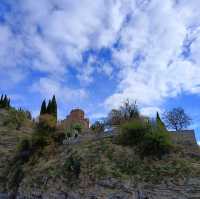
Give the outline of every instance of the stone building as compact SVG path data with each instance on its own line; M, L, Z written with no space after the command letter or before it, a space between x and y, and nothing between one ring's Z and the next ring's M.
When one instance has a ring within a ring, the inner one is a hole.
M73 124L74 124L78 123L82 125L84 129L89 129L89 119L87 118L85 118L85 114L83 110L79 109L74 109L72 110L71 110L70 114L66 117L67 118L63 120L63 123L65 127L69 127Z
M195 133L194 130L183 130L181 131L170 131L173 142L177 144L181 144L185 146L197 146L197 142L195 137Z

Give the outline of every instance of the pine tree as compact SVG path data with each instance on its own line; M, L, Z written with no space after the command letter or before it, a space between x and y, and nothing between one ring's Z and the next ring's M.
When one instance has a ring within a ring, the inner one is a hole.
M8 99L7 96L8 95L5 95L3 101L3 108L6 108Z
M0 100L0 108L4 107L3 106L3 95L2 93Z
M41 106L40 115L46 114L44 113L47 113L46 101L44 99Z
M156 123L159 127L166 128L165 125L161 119L159 113L157 111L156 122Z
M51 102L51 112L52 110L51 114L56 118L57 121L57 104L56 99L54 94Z
M46 111L47 114L52 114L52 102L53 101L49 100L48 105Z

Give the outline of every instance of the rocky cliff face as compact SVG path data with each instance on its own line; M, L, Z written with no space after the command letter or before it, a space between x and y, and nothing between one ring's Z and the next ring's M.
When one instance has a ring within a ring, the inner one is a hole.
M33 130L34 129L23 126L21 129L16 130L15 126L9 125L7 125L8 122L11 114L8 110L0 109L0 192L2 192L5 190L6 172L8 166L15 153L17 144L18 144L21 139L28 137L32 134ZM0 194L0 198L4 196L4 194Z
M163 183L157 185L148 183L148 184L143 183L139 184L130 183L114 180L116 179L110 179L102 180L94 184L93 186L85 188L79 188L75 190L70 190L66 191L62 190L54 184L55 187L47 190L42 190L37 186L31 190L24 190L23 185L22 185L17 196L17 199L77 199L200 199L200 178L193 178L191 179L186 179L180 182L174 182L170 181Z
M52 140L48 140L48 145L32 154L25 162L13 159L18 141L23 137L31 134L31 129L22 128L20 131L6 126L0 123L0 180L0 199L200 199L200 157L198 147L193 147L182 150L180 146L177 149L161 159L155 159L149 158L141 159L133 148L116 145L111 136L90 136L83 138L78 142L69 143L65 145L61 144L55 144ZM1 113L5 116L7 113Z

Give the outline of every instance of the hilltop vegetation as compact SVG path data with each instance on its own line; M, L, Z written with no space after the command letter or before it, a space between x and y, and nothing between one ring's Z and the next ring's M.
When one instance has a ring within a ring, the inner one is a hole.
M181 181L186 183L186 179L195 179L200 177L200 155L197 146L189 147L190 155L186 149L173 143L171 137L158 113L155 119L148 118L141 115L136 104L132 104L127 101L117 110L112 110L107 119L103 122L98 121L93 125L86 132L82 132L82 128L80 124L75 124L66 129L57 121L57 105L55 95L46 107L46 101L43 101L38 121L33 121L29 111L10 107L0 109L1 118L0 121L0 179L1 191L9 192L15 199L17 193L26 198L25 195L36 192L40 195L47 194L60 193L54 198L59 198L61 193L68 193L78 194L82 191L82 197L85 198L89 191L97 195L99 194L106 198L111 192L119 190L128 182L133 189L139 184L151 184L152 186L161 183L172 183ZM113 128L112 132L103 132L107 125ZM95 186L101 187L96 193Z

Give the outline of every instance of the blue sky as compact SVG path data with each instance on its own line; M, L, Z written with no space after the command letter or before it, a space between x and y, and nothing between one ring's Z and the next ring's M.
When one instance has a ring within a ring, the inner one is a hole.
M59 106L59 117L63 119L73 107L82 107L92 120L106 115L108 111L119 106L126 99L137 100L141 111L145 115L154 116L156 111L163 112L174 107L182 106L194 121L191 128L195 128L197 139L200 140L200 16L199 8L200 0L167 0L163 1L157 0L72 0L0 0L0 93L6 93L11 96L13 105L31 110L34 116L37 116L41 102L44 98L48 99L55 93Z

